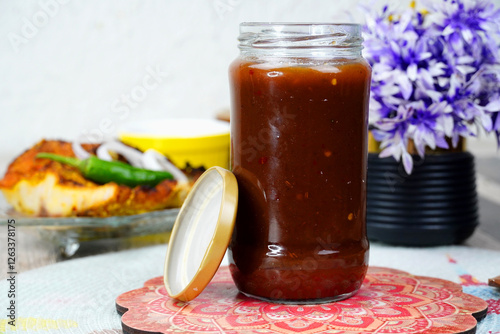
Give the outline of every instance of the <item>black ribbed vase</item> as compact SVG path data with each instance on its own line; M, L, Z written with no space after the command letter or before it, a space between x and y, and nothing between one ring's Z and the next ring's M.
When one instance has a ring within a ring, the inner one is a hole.
M370 153L368 160L367 193L367 230L369 239L397 245L416 246L431 246L455 244L461 243L471 236L479 222L477 193L476 188L474 156L468 152L455 152L453 153L427 154L423 160L419 156L414 156L415 165L411 175L406 174L401 163L392 158L379 158L378 154Z

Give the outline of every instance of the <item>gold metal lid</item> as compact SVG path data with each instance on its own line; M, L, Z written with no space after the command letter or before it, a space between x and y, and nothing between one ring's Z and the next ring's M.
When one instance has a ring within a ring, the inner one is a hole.
M196 182L181 209L175 223L168 246L164 270L164 284L169 295L173 298L183 301L188 301L197 297L210 282L220 265L230 241L236 216L238 196L238 188L235 176L229 171L220 167L212 167L205 172Z

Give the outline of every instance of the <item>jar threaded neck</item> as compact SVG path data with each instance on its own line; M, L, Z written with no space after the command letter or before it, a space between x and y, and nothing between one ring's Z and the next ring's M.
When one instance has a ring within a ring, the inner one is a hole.
M252 52L264 53L280 51L280 52L295 55L305 51L310 52L316 52L318 55L326 53L330 54L334 56L338 55L343 57L347 55L358 56L361 54L363 39L361 35L361 26L357 24L304 23L267 23L247 22L240 24L239 47L241 51L245 53Z

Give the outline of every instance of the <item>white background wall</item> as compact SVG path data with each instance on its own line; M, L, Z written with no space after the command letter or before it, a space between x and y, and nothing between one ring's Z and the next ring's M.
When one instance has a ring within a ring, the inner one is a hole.
M121 123L147 118L172 117L213 117L217 111L228 107L229 101L227 77L227 67L237 54L238 24L243 21L362 22L362 16L357 6L357 0L108 0L0 0L0 158L10 159L42 138L58 138L71 140L83 133L96 140L103 134L111 138ZM491 137L478 147L491 149L492 154L496 151ZM407 6L408 1L390 1L400 7ZM156 72L157 81L150 79L150 72Z

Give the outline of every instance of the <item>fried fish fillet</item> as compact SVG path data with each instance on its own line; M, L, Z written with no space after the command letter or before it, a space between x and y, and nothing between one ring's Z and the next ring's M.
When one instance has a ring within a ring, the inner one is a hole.
M190 184L178 182L174 180L164 180L154 187L144 186L137 186L133 188L112 182L104 184L97 184L84 178L77 168L46 159L37 159L36 154L46 152L74 157L71 143L63 141L43 140L19 156L10 164L4 177L0 182L0 188L9 204L17 211L31 216L58 217L83 216L102 217L121 215L128 215L169 208L180 207L190 189ZM94 144L83 144L83 148L91 153L95 153L98 145Z

